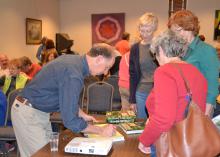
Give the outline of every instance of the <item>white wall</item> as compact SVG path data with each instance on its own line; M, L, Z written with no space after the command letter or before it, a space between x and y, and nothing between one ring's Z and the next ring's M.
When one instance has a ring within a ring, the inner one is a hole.
M109 1L105 0L60 0L60 28L61 32L68 33L75 42L73 48L75 50L84 53L88 51L91 46L92 42L91 31L91 14L100 13L114 13L123 12L126 14L125 21L125 30L131 33L132 37L134 37L136 30L136 23L138 18L145 12L153 12L158 16L159 20L159 31L164 30L166 27L168 16L168 0L136 0L138 1L130 0L113 0ZM216 9L220 9L220 0L188 0L188 4L187 9L191 10L198 16L201 23L201 29L200 34L204 34L206 37L206 41L214 45L216 43L213 41L214 21L214 12Z
M136 1L132 0L110 0L112 1L102 0L0 0L0 17L1 21L0 30L0 53L6 53L11 58L19 57L25 55L36 61L35 55L38 47L38 45L26 45L25 32L25 17L41 19L43 27L42 33L50 38L55 39L55 33L60 32L68 33L75 43L74 42L73 50L83 53L87 52L91 46L91 14L100 13L114 13L123 12L126 14L125 21L125 30L131 33L133 39L136 31L136 23L138 18L146 11L155 13L159 19L159 30L165 29L168 17L168 0L140 0ZM206 37L206 41L214 45L213 37L214 25L214 14L216 9L220 9L220 4L219 0L188 0L188 4L187 8L193 11L198 16L201 23L201 29L200 34L204 34Z
M201 34L205 35L206 39L206 42L214 46L216 45L216 41L213 40L214 36L214 24L215 10L220 10L220 1L218 0L188 0L188 3L187 8L193 12L194 12L195 15L198 16L200 23L200 34Z
M35 55L38 47L38 45L26 45L25 22L25 18L33 18L42 20L42 35L50 38L54 40L55 38L55 33L59 31L59 0L0 0L0 17L1 21L0 30L0 53L5 53L11 58L21 57L21 56L25 55L29 57L34 61L36 61Z

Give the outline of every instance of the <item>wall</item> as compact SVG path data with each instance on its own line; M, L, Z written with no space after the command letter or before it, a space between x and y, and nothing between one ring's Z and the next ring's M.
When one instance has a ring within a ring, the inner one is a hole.
M42 34L50 38L55 39L55 33L60 32L68 33L75 43L74 44L73 49L79 52L84 53L88 51L91 46L91 14L98 13L111 13L124 12L126 15L125 30L131 33L131 38L134 37L136 30L136 23L138 18L146 11L153 12L159 16L159 30L165 30L168 16L168 0L139 0L135 2L132 0L110 0L112 1L94 0L90 1L86 0L0 0L0 11L1 9L0 17L1 21L0 30L0 53L7 53L10 58L19 57L25 55L29 57L33 60L36 60L35 56L38 46L39 45L26 45L25 32L25 17L34 18L42 20L43 27ZM214 14L216 9L220 9L220 5L219 0L188 0L188 4L187 8L193 11L198 16L201 23L201 29L200 34L204 34L206 37L206 41L214 45L213 37L214 25Z
M73 49L82 53L87 52L91 46L91 14L100 13L114 13L123 12L126 14L125 21L125 30L131 33L131 37L133 38L135 34L136 30L136 26L137 20L144 12L153 12L158 16L159 20L159 31L165 30L168 17L168 0L140 0L136 1L130 0L110 0L112 1L94 0L90 1L86 0L60 0L60 28L61 32L68 33L75 42ZM201 23L201 29L200 34L204 34L206 37L206 41L214 45L216 43L213 41L214 21L214 12L216 9L220 9L220 4L219 0L188 0L188 4L187 8L191 10L198 16Z
M0 37L0 53L5 53L10 57L8 58L13 58L20 57L25 55L29 57L34 61L36 61L35 55L38 47L38 45L26 45L25 18L33 18L42 20L42 32L43 36L47 36L48 38L55 39L55 33L59 31L59 0L0 0L0 11L1 9L0 17L1 21L0 30L1 39Z
M215 10L220 10L220 1L218 0L188 0L188 3L187 8L195 13L196 16L198 16L200 23L200 34L201 34L205 35L206 39L206 42L209 43L214 46L216 45L216 41L213 40L214 36L214 24Z

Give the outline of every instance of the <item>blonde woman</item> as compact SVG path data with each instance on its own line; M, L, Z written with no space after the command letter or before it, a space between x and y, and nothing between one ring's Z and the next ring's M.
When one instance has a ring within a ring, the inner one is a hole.
M131 47L130 54L129 64L130 82L130 95L129 99L130 105L131 103L130 108L137 112L137 117L140 118L146 118L147 116L147 112L145 106L145 102L148 95L153 86L153 75L155 70L157 66L150 52L150 46L154 33L157 29L158 23L158 19L154 14L150 13L146 13L139 18L137 29L138 27L138 37L141 39Z

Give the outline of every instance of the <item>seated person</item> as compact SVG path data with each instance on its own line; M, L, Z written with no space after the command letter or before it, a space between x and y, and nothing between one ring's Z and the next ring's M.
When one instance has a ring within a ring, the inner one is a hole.
M39 61L41 61L42 54L46 48L46 43L47 37L43 37L41 40L41 42L39 48L38 48L36 56Z
M32 62L28 57L24 56L20 58L22 66L21 64L21 71L23 72L31 79L41 70L41 66L39 64L33 63Z
M7 55L3 54L0 54L0 76L7 75L5 76L9 75L8 64L9 61Z
M4 84L5 80L5 76L1 76L0 79L0 126L4 126L5 119L7 106L7 99L5 95L2 91L2 88Z
M44 65L58 57L58 54L55 48L51 49L50 48L47 52L47 54L46 54L44 59L43 64Z
M45 48L41 55L41 63L42 65L45 60L45 58L50 50L53 49L55 49L55 45L53 40L49 39L47 39L45 43Z
M6 94L7 97L8 95L11 91L15 89L24 88L24 87L26 84L29 78L26 74L21 72L21 61L18 59L14 59L10 61L9 62L9 74L10 72L9 76L6 76L6 77L3 88L3 93Z

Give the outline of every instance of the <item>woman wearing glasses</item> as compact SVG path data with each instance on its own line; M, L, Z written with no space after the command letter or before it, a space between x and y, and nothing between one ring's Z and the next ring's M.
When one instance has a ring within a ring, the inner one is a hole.
M130 53L129 65L130 81L130 94L129 101L131 105L130 108L137 112L137 117L140 118L146 118L147 116L147 112L145 106L145 102L148 95L153 86L153 74L157 66L150 52L150 46L154 33L157 29L158 23L158 19L154 14L150 13L146 13L139 18L137 29L138 27L138 35L140 39L139 42L135 43L131 48Z

